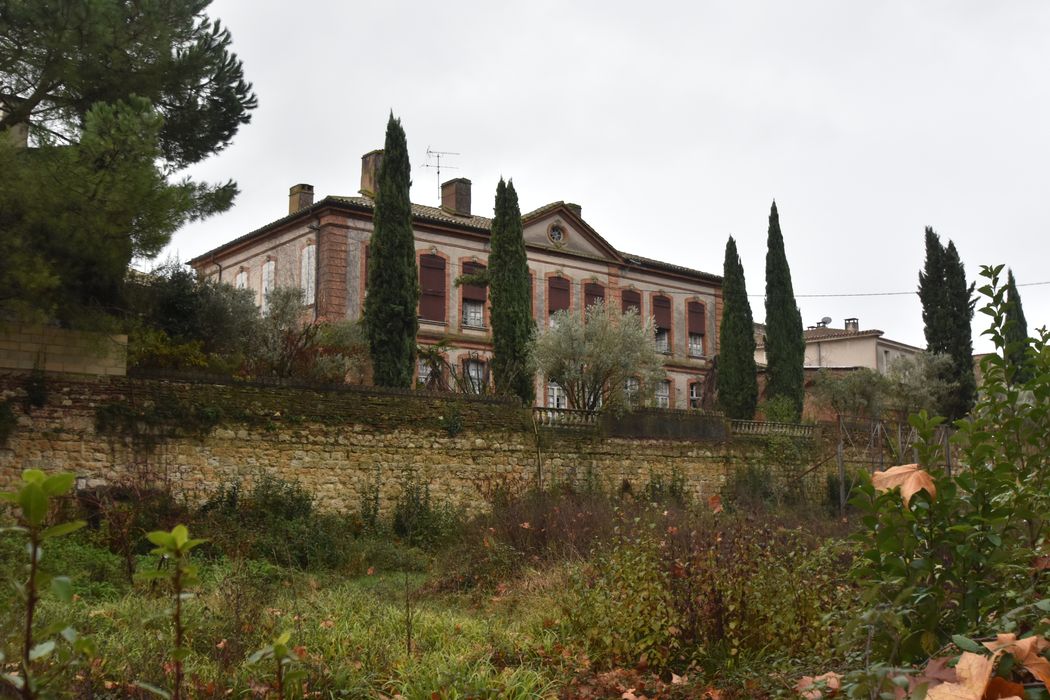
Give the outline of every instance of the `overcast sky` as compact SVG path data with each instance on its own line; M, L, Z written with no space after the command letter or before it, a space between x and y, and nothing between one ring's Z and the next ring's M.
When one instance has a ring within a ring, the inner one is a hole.
M235 47L259 96L259 107L230 148L190 171L198 179L238 181L242 193L231 211L177 232L168 252L185 260L286 214L288 187L299 182L314 184L317 196L357 194L361 154L382 146L387 115L392 110L406 128L413 169L413 202L438 204L436 172L424 167L427 148L461 154L446 158L442 179L460 176L472 179L474 213L490 215L497 178L514 178L523 212L557 199L580 203L586 221L620 250L721 274L727 235L738 240L756 320L762 320L768 206L775 197L804 326L829 315L838 328L849 315L899 341L925 346L918 296L851 297L846 294L914 291L924 254L923 229L928 225L956 244L972 280L982 264L1007 263L1021 285L1050 281L1050 168L1050 2L1033 1L817 2L456 2L217 0L208 11L232 30ZM1049 283L1020 289L1030 328L1050 322ZM974 316L976 350L990 348L979 336L985 316Z

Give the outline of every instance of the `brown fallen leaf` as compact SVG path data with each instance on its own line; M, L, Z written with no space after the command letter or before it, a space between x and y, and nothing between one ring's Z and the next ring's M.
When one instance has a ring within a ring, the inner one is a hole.
M998 634L995 642L987 642L983 644L992 652L1011 653L1017 663L1022 665L1050 691L1050 662L1041 654L1050 647L1050 642L1040 636L1035 635L1019 640L1017 639L1015 634Z
M955 668L959 683L945 683L932 688L928 692L926 696L927 700L986 700L985 692L989 688L991 676L996 662L1002 651L998 650L990 657L968 652L963 653ZM1023 700L1019 695L1008 696L994 695L995 700Z
M1009 698L1027 698L1025 689L1022 684L1007 680L998 676L994 676L991 680L985 690L982 700L1006 700Z
M821 700L825 697L833 697L841 687L841 681L839 676L834 672L829 672L815 677L809 676L805 676L797 683L796 688L800 695L807 700Z
M904 504L908 506L912 497L920 490L926 490L932 500L936 495L936 489L932 477L917 464L906 464L892 467L888 470L875 472L872 477L872 484L878 491L883 492L890 491L899 486Z

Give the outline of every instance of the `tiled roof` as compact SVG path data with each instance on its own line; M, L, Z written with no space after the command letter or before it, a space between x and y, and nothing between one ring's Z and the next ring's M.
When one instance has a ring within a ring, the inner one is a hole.
M327 206L336 205L364 211L374 211L374 199L363 196L328 196L306 208L271 222L246 234L234 239L190 260L188 264L206 260L222 252L254 238L274 228ZM420 221L452 225L481 232L490 232L492 218L477 215L463 216L450 213L441 208L412 203L411 207L413 218ZM721 276L632 254L615 251L631 264L646 268L671 272L717 283L723 282ZM525 222L566 205L562 200L550 203L524 214L522 218ZM592 228L592 233L608 245ZM610 250L616 250L609 244Z
M804 336L807 341L812 340L838 339L852 337L859 337L882 336L884 331L873 329L856 331L823 327L808 329L804 330Z

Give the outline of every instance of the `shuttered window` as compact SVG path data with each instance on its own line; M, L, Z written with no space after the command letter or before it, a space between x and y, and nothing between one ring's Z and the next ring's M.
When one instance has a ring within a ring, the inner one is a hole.
M568 279L557 277L551 277L548 281L548 309L550 314L570 308L570 283Z
M605 297L605 289L602 285L595 283L587 283L584 288L585 298L585 309L595 304L604 303Z
M485 303L487 290L486 286L465 284L461 286L463 299ZM472 262L467 262L463 264L462 271L463 275L470 275L480 273L486 269L484 264Z
M623 290L621 294L622 304L622 312L624 313L633 308L637 313L641 314L641 296L639 292L627 289L629 290Z
M654 322L657 328L671 329L671 302L670 298L662 296L657 296L652 299Z
M261 308L264 313L269 309L269 294L273 291L275 284L275 260L268 260L263 264L262 271Z
M313 245L309 245L302 250L301 258L300 285L304 295L304 302L307 306L315 303L316 275L316 247Z
M420 257L420 286L421 290L419 315L421 319L437 322L446 322L446 264L443 258L437 255L425 254Z
M704 304L691 300L688 304L688 334L705 335L706 319L705 308Z

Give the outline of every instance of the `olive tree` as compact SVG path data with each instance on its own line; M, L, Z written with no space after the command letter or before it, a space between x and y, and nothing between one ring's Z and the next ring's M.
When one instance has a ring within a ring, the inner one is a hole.
M632 309L623 314L616 306L597 303L587 308L585 316L567 311L558 312L552 318L552 326L539 335L533 346L534 365L546 380L557 383L565 392L569 405L574 408L591 411L599 409L618 411L628 408L630 403L640 400L640 396L625 397L625 384L629 378L637 379L641 392L651 392L656 383L665 378L662 357L656 350L651 320L644 320Z

